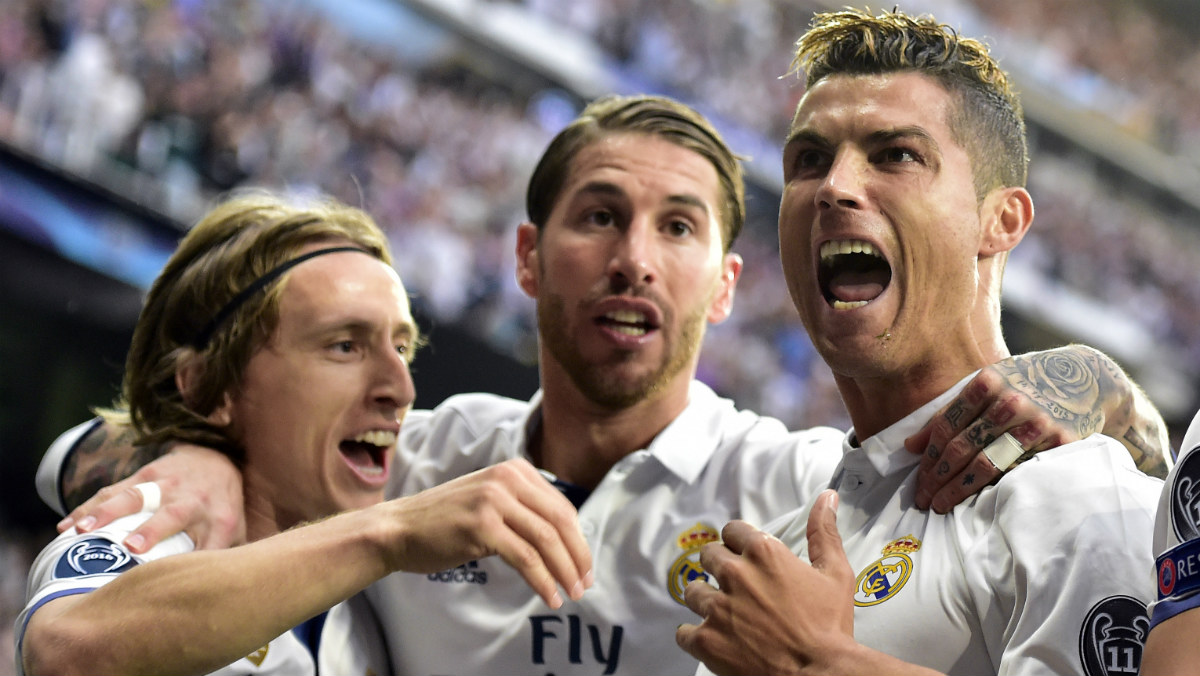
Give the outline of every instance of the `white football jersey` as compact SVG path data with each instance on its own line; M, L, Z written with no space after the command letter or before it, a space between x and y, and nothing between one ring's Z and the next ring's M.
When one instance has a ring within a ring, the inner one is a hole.
M825 427L790 433L780 421L738 409L697 380L692 382L687 409L645 448L619 461L579 507L579 517L593 555L595 584L581 599L552 612L509 566L495 556L431 575L396 573L365 591L375 611L355 606L359 612L330 614L320 648L321 674L357 674L379 662L364 645L334 650L331 635L370 644L378 626L382 627L395 674L409 675L526 674L626 674L692 674L698 663L674 644L676 626L697 620L681 599L688 580L705 576L698 563L700 546L719 537L720 529L731 519L742 519L758 525L811 501L827 485L839 460L843 432ZM528 457L526 440L540 422L540 393L527 402L486 394L453 396L432 411L411 411L404 421L387 497L408 495L508 459ZM61 512L58 479L64 459L90 422L63 434L44 457L38 473L39 493Z
M1102 434L1038 454L944 516L914 508L919 457L903 449L903 441L960 391L967 380L889 428L855 446L852 432L846 437L843 460L832 481L839 494L838 526L851 567L856 572L855 637L860 643L906 661L951 674L1084 674L1095 676L1137 672L1148 625L1145 605L1152 599L1149 546L1155 504L1163 482L1137 471L1125 447ZM768 525L769 530L807 559L806 523L811 506Z
M579 507L579 518L592 551L595 582L581 600L551 611L510 567L494 556L432 575L396 573L375 584L366 593L380 616L396 672L405 675L530 674L617 674L637 676L693 673L698 663L675 645L676 626L697 620L681 599L688 580L705 576L698 563L699 547L717 538L726 521L739 518L758 524L812 500L826 486L839 458L841 432L825 427L791 434L779 421L741 410L696 381L692 386L688 408L649 445L618 462ZM527 403L490 395L473 394L453 397L433 411L416 411L405 420L392 495L409 494L510 458L526 457L526 440L540 422L539 396Z

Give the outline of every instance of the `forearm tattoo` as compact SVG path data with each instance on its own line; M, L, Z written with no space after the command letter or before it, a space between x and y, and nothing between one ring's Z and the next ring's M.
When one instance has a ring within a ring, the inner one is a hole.
M73 510L103 488L129 476L142 466L164 454L167 449L163 444L135 446L133 432L126 427L114 436L110 436L108 424L101 426L82 439L63 467L61 481L65 507L69 511Z

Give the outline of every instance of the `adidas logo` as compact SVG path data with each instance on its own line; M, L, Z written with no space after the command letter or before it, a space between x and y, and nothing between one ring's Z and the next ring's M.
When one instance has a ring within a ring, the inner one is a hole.
M431 574L427 576L430 581L446 583L459 583L478 584L482 585L487 583L487 571L479 569L478 561L472 561L454 568Z

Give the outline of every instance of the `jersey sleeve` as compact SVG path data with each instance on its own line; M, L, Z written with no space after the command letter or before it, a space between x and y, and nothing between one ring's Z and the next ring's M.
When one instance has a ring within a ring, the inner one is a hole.
M22 646L25 630L32 615L46 603L65 596L91 592L115 579L119 575L144 562L193 550L193 543L185 534L177 534L157 545L144 555L134 554L121 543L124 538L152 515L148 511L116 519L112 524L90 533L80 534L71 529L60 535L44 548L35 560L28 576L26 604L18 617L15 628L17 663L21 663Z
M61 474L67 461L83 439L103 423L102 419L97 417L73 427L62 434L52 443L44 455L37 471L35 480L38 493L44 503L59 514L65 516L67 512L61 490Z
M785 515L811 504L823 489L828 488L835 469L841 461L844 432L828 427L819 427L806 430L773 434L757 428L742 441L741 466L741 519L761 528Z
M1200 411L1191 423L1181 445L1181 452L1164 485L1159 502L1155 525L1153 549L1155 557L1156 597L1150 609L1152 627L1178 614L1200 606L1200 560Z
M1122 446L1104 437L1097 436L1041 454L1001 480L990 529L965 553L966 563L978 576L970 585L989 641L988 652L999 657L998 674L1101 674L1137 672L1149 623L1146 606L1152 597L1153 582L1148 570L1155 502L1161 489L1159 481L1136 471Z

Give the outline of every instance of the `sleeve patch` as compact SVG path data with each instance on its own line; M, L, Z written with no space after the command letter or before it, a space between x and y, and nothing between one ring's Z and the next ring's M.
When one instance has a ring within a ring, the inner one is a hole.
M1200 539L1194 539L1172 548L1157 558L1156 565L1159 601L1174 597L1178 598L1189 595L1200 589Z
M1080 656L1084 672L1089 676L1114 676L1118 674L1137 674L1140 667L1144 642L1149 630L1149 619L1145 604L1131 597L1118 595L1106 598L1094 605L1087 615L1080 632Z
M1183 456L1183 461L1177 469L1171 489L1170 499L1171 521L1178 540L1182 542L1200 537L1200 448Z
M139 563L123 546L103 538L93 537L74 543L59 558L54 569L54 579L63 579L100 574L112 574L124 572Z

